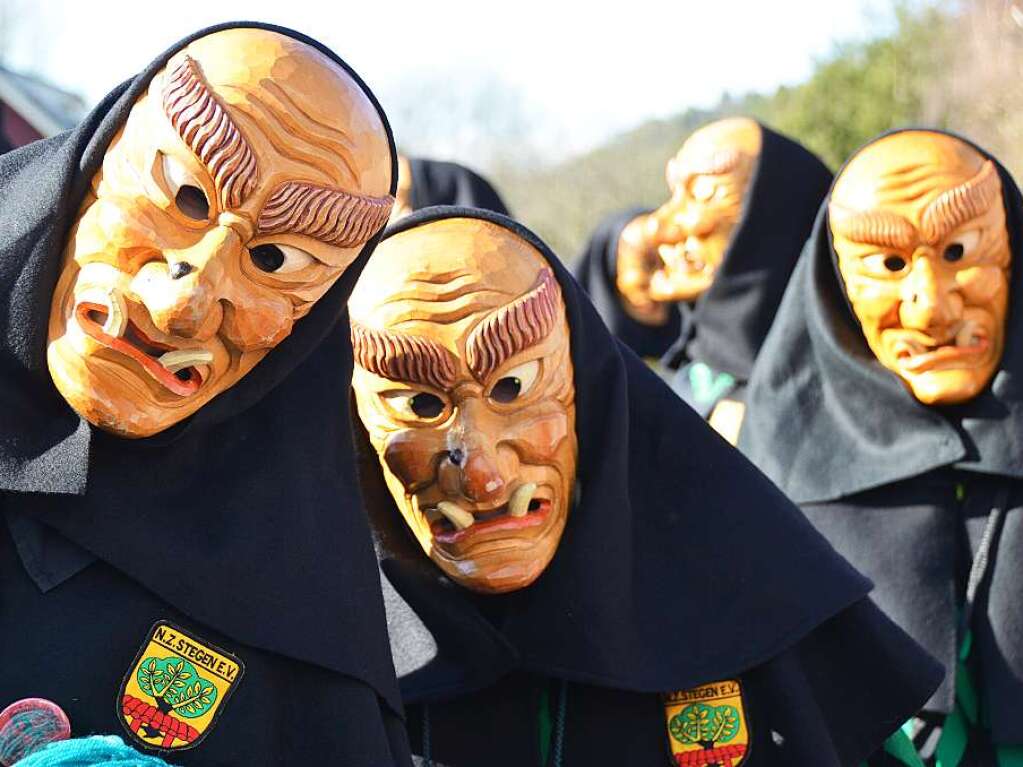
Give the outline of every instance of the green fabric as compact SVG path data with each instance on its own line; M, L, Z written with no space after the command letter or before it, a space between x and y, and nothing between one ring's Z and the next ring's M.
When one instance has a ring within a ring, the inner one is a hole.
M715 401L733 388L735 384L735 378L727 373L717 373L704 363L696 362L689 366L688 374L689 382L695 399L700 405Z
M965 753L969 733L966 720L961 710L958 706L946 717L936 751L935 767L957 767Z
M1023 767L1023 747L996 747L996 756L998 767Z
M538 711L538 727L540 762L541 765L547 765L548 761L553 727L550 708L550 699L549 690L545 687L541 692Z
M910 738L904 731L900 729L890 736L885 742L883 751L909 767L924 767L924 763L917 752Z

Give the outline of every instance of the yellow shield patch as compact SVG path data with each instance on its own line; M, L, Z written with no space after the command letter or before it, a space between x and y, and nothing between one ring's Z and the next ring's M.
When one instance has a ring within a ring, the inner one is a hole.
M746 758L749 748L749 728L743 704L741 685L737 680L726 680L683 691L668 693L663 696L670 749L675 764L679 767L738 767Z
M238 658L165 621L154 625L121 686L118 713L122 723L134 739L147 748L170 751L187 749L198 745L208 732L244 673L244 665Z

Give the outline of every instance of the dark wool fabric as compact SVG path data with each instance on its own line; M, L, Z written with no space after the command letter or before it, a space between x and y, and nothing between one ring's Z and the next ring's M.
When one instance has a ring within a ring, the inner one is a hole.
M831 173L813 153L794 141L762 125L762 148L747 192L741 219L738 223L711 287L691 305L679 304L680 322L677 334L671 338L671 349L662 348L667 366L680 371L672 385L689 404L709 413L713 406L696 401L686 373L687 364L697 362L707 365L716 373L728 373L741 387L748 380L753 364L767 334L802 247L812 227L816 211L831 182ZM631 215L613 234L608 226L601 226L583 257L581 283L593 294L597 278L604 277L603 291L609 292L615 304L620 304L613 281L618 237ZM660 345L666 328L647 328L633 321L629 337L618 336L629 346L635 336L648 337L652 349ZM592 268L593 248L603 243L605 268L599 273ZM597 304L606 320L605 300Z
M504 202L492 184L476 172L457 163L410 157L408 159L412 177L411 202L414 211L433 205L452 205L485 209L504 214L509 212Z
M1009 492L1005 524L993 549L988 586L981 590L972 623L987 706L997 743L1023 743L1023 723L1016 714L1023 705L1023 605L1018 598L1023 562L1019 507L1023 506L1023 400L1018 383L1023 372L1023 335L1015 331L1023 289L1023 270L1012 266L1005 352L992 384L973 401L954 407L927 406L917 401L899 378L876 361L847 302L831 240L826 199L750 382L740 448L795 500L844 555L876 582L878 604L951 669L958 645L957 616L980 533L999 493ZM1021 254L1021 193L1008 173L999 165L1013 259ZM951 676L927 706L942 713L949 710L955 690Z
M560 283L571 333L579 455L575 499L559 549L545 573L529 588L498 596L474 595L449 581L422 553L388 495L376 457L362 433L361 476L381 559L392 642L404 700L418 705L454 701L454 719L443 725L444 708L432 720L452 733L438 760L470 759L454 732L496 764L533 764L514 760L536 741L522 732L536 717L501 716L504 706L485 708L508 681L508 707L525 706L534 689L552 679L569 681L570 717L593 710L570 725L574 756L564 764L650 764L626 755L625 743L644 741L640 754L667 756L667 734L656 694L739 676L750 681L753 706L776 712L763 727L764 753L772 752L770 729L785 733L789 755L811 749L820 760L788 763L851 765L870 752L932 693L941 671L864 597L871 586L816 534L794 505L672 393L632 352L615 342L580 287L552 253L532 233L503 216L457 208L435 208L416 213L398 224L395 233L448 217L476 218L504 227L537 248L549 262ZM595 738L606 731L614 756L601 756L597 741L584 748L584 730ZM458 727L457 717L463 701L484 724ZM615 718L635 705L621 726ZM506 726L509 737L499 740L495 733Z
M112 137L124 122L134 101L170 56L196 38L231 26L269 29L308 43L347 68L330 50L296 32L260 24L242 23L217 26L187 38L160 56L141 74L112 91L77 129L0 157L0 513L0 563L0 707L22 696L48 696L70 712L75 734L123 732L115 717L116 692L151 624L167 617L253 664L205 743L170 760L183 765L317 763L327 753L340 764L403 764L408 758L399 731L400 702L388 647L376 562L355 476L350 416L338 403L350 385L352 354L346 332L345 302L378 237L367 244L356 261L285 339L242 380L181 424L149 439L121 439L91 427L66 404L51 382L46 365L47 320L66 235ZM397 159L391 140L392 176ZM337 726L309 726L314 719Z

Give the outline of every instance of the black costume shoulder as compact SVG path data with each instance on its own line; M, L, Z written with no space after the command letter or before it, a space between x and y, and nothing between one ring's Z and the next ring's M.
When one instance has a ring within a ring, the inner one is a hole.
M740 448L801 506L814 524L858 567L877 583L875 597L882 608L952 671L960 644L959 617L970 567L992 509L1001 507L1006 519L988 558L990 575L973 612L974 650L996 741L1023 744L1023 726L1016 715L1023 703L1023 611L1018 598L1023 562L1020 525L1023 503L1023 397L1018 384L1023 371L1023 335L1015 331L1023 295L1023 272L1012 269L1005 352L990 387L972 401L955 407L926 406L918 401L895 374L883 367L870 350L846 298L831 238L826 198L751 378ZM976 148L996 164L1001 178L1011 252L1019 259L1023 245L1023 199L1015 182L994 157ZM956 676L950 673L926 708L945 714L952 708Z
M193 40L223 28L265 28L307 43L345 67L375 105L391 143L392 193L397 159L385 115L364 83L332 51L294 31L266 25L234 22L201 31L167 50L139 75L112 91L75 130L0 157L0 474L0 558L4 572L0 584L0 705L25 696L48 696L68 711L76 734L123 733L115 717L119 686L152 624L165 618L241 658L251 668L202 746L172 758L179 764L317 763L326 753L351 763L402 764L408 759L371 538L358 490L348 412L337 405L350 385L352 351L346 335L335 330L345 319L346 300L379 235L284 340L245 377L184 422L154 437L128 441L95 429L73 412L53 386L46 365L47 322L66 236L105 151L139 95L171 55ZM336 727L309 726L322 716L339 723Z
M508 209L498 192L490 182L478 173L462 165L452 162L410 157L408 160L412 178L411 199L412 210L416 210L434 205L453 205L485 209L508 215Z
M491 213L440 207L412 214L389 232L394 234L448 216L476 218L504 227L534 246L548 260L562 288L571 335L579 452L575 501L554 561L531 587L501 596L475 596L447 581L414 543L383 484L379 466L363 435L361 469L364 491L377 537L395 656L405 701L431 704L483 692L510 674L563 680L578 687L650 695L730 678L748 678L762 705L770 708L786 697L808 707L804 742L791 730L791 753L820 737L820 764L851 764L867 755L930 695L941 674L931 661L865 598L870 585L817 534L800 513L768 480L717 435L630 351L614 340L576 282L543 243L514 221ZM833 670L843 665L858 671L847 679ZM876 706L845 705L849 701L876 698ZM663 717L657 747L666 749Z

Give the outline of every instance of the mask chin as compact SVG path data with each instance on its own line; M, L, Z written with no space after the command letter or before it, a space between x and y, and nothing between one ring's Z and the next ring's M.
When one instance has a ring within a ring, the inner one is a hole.
M973 399L987 387L995 372L994 365L986 365L976 368L930 372L904 379L908 387L916 399L926 405L952 405L961 404Z

